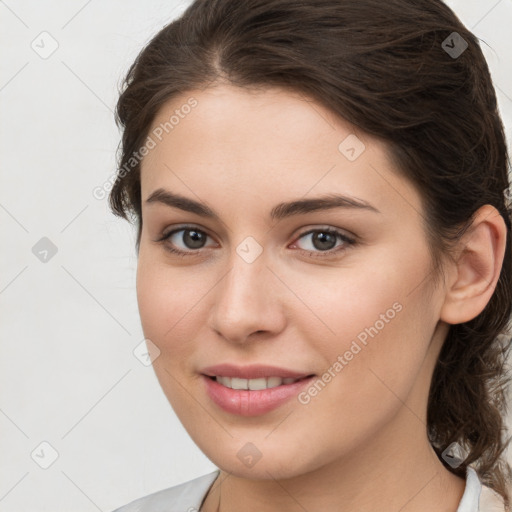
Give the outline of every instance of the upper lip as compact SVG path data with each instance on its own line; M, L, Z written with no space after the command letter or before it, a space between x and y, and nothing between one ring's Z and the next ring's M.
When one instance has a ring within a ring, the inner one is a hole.
M206 367L201 370L201 373L210 377L221 376L249 379L270 377L293 378L301 378L314 375L311 373L296 371L269 365L260 365L256 364L244 366L238 366L226 363L217 365Z

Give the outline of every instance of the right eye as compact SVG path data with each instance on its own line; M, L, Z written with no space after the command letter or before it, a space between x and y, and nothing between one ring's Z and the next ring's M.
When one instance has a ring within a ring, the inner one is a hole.
M173 230L165 234L156 241L163 244L166 249L172 253L182 256L188 256L195 255L199 252L198 249L202 249L207 238L211 238L203 231L198 229L193 226L186 226ZM184 246L184 249L175 247L180 243Z

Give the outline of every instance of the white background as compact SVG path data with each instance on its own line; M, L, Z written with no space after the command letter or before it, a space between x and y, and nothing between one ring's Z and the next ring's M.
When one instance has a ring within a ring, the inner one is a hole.
M0 197L1 263L0 284L1 346L0 369L0 512L40 512L44 511L107 512L138 497L190 479L216 469L189 438L164 397L151 367L142 365L132 352L143 339L135 296L135 229L109 212L107 201L94 199L92 189L103 184L115 171L115 152L120 138L113 116L119 82L143 45L168 21L182 13L189 2L146 0L110 0L36 1L0 1L0 44L3 56L0 71L0 158L1 178ZM512 138L512 0L452 0L447 2L480 39L493 75L510 146ZM59 251L43 264L31 250L42 237L48 237ZM56 51L44 60L31 48L32 41L49 51L53 41L40 33L46 30L59 45ZM51 462L51 448L39 445L46 440L59 455L47 470L37 465Z

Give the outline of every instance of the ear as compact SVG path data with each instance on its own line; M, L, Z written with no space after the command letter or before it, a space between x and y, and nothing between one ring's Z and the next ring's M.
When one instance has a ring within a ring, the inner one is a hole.
M473 222L461 239L458 254L448 287L446 291L445 301L440 312L440 319L449 324L457 324L466 322L473 319L481 313L489 301L495 289L500 273L504 257L506 244L507 228L504 220L495 207L486 204L475 213Z

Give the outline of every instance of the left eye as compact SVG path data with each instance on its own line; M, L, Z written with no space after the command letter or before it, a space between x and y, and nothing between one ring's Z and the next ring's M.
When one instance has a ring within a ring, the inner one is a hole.
M301 249L307 252L311 255L317 257L328 256L355 244L355 240L349 237L339 230L331 228L316 228L301 234L296 240L309 237L309 246ZM162 236L157 242L166 243L166 248L169 252L183 256L193 256L199 253L198 249L203 249L207 238L211 238L204 231L191 227L184 227L170 232ZM179 241L185 246L182 248L176 247ZM341 240L341 244L335 249L337 240ZM291 245L296 247L296 241Z
M349 246L354 244L355 240L347 236L338 230L331 228L317 229L319 228L308 231L299 236L298 240L309 236L310 246L303 249L307 251L318 251L321 253L332 253L345 248L344 246ZM341 249L334 249L337 240L341 240Z

